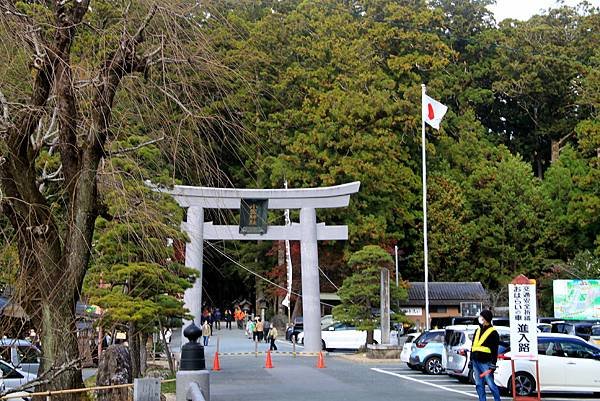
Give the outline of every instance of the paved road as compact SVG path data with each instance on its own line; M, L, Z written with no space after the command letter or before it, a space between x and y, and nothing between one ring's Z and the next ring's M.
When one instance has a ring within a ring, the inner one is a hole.
M223 330L214 332L219 338L221 372L211 372L211 401L296 401L313 400L336 401L385 401L389 400L432 401L472 401L477 399L474 386L463 384L446 376L429 376L409 369L397 361L381 363L377 362L364 363L355 361L347 356L331 353L326 356L326 369L316 369L317 358L313 356L299 356L295 358L290 355L273 353L272 357L274 369L264 369L265 357L263 353L269 347L264 343L258 344L259 356L253 355L254 343L245 337L243 331L234 329L230 331ZM591 395L575 396L560 395L542 399L550 401L570 401L595 399ZM216 348L216 337L212 337L209 345L205 350L207 368L211 369ZM291 345L281 339L278 343L280 351L292 351ZM298 352L303 350L298 346Z

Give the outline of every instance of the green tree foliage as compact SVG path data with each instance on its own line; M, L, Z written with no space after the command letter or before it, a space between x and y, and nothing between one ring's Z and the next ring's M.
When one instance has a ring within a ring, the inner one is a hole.
M358 330L367 330L367 343L371 344L373 340L373 330L380 326L380 316L374 314L374 309L380 308L381 269L391 269L393 265L393 260L389 253L379 246L367 245L350 256L348 264L352 271L351 275L345 279L338 291L341 300L341 304L333 308L333 315L336 320L352 323ZM405 285L400 286L390 285L390 301L392 306L397 301L406 299L407 293ZM397 311L390 317L396 321L401 321L404 316Z
M104 309L98 324L108 330L127 328L132 352L140 352L145 345L142 334L153 333L158 327L168 327L187 316L181 297L186 288L190 288L196 276L195 270L186 267L176 261L172 243L186 239L179 229L184 213L170 196L155 191L145 183L148 176L158 181L167 179L156 174L168 174L168 165L161 163L160 152L155 144L149 144L147 136L131 135L133 129L123 136L112 143L114 155L103 167L101 185L105 214L97 218L96 222L92 260L86 279L85 290L90 302ZM134 374L142 374L140 366L134 366ZM133 357L133 361L137 363L140 359Z

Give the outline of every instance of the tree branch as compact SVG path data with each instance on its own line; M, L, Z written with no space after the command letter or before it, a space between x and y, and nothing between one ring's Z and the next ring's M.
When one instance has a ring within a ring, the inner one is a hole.
M1 118L2 122L4 125L8 125L9 121L9 110L7 101L5 96L1 90L0 91L0 105L2 108L2 113Z
M159 142L164 140L165 138L163 135L162 137L144 142L139 144L135 146L130 147L116 150L117 151L108 152L109 157L118 155L130 152L135 151L143 147Z
M0 397L13 393L22 391L42 385L48 384L61 374L66 371L71 370L75 368L79 365L83 358L79 358L81 359L72 360L64 364L57 368L52 368L42 374L35 379L20 386L13 388L0 392Z

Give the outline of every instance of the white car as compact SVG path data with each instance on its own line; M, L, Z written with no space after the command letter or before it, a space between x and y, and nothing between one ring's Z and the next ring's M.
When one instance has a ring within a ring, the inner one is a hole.
M324 350L337 349L350 349L355 350L366 344L366 338L367 332L365 331L358 330L353 326L349 324L340 322L336 322L322 330L321 334L322 340L322 346ZM378 329L374 329L374 339L376 343L381 343L381 331ZM390 332L390 342L393 344L397 344L397 334L394 330ZM302 344L304 343L304 332L298 333L298 342Z
M579 337L571 335L551 333L538 333L538 350L540 382L540 391L545 392L592 392L600 394L600 348L589 344ZM537 392L535 361L515 360L515 384L517 395L525 396ZM506 389L511 395L512 386L511 352L499 355L495 377L496 384L502 389Z
M405 342L402 349L400 357L401 362L408 363L409 363L409 359L412 351L412 344L414 341L421 333L410 333L412 334L408 334Z
M37 375L14 367L2 360L0 360L0 391L3 391L21 386L37 378ZM18 395L26 395L26 392L19 392ZM17 397L13 400L19 400Z

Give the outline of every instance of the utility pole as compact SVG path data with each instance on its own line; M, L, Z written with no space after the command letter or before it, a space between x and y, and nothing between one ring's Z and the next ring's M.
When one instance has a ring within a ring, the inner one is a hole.
M395 245L395 273L396 287L399 287L399 273L398 254L398 247L399 246Z
M386 268L382 268L381 271L380 303L381 331L381 344L390 344L390 307L389 274L389 270Z

